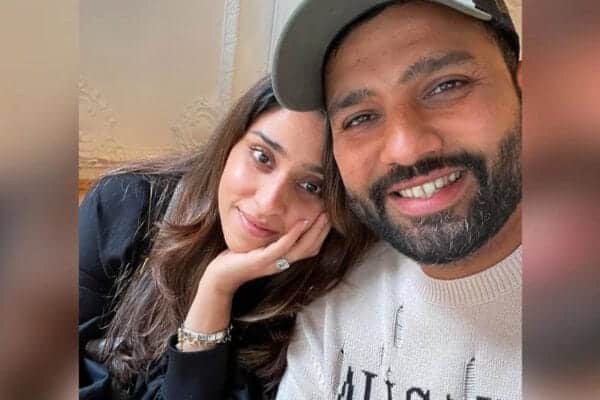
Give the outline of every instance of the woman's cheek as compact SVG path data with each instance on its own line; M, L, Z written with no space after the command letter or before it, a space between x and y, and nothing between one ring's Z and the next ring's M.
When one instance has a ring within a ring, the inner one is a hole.
M324 210L324 205L322 200L308 201L305 198L302 202L298 202L298 207L295 207L294 211L289 213L287 220L288 222L286 227L286 231L289 231L294 225L296 223L302 220L306 219L309 221L309 225L311 225L315 222L318 217Z
M232 165L228 172L227 182L230 190L234 192L244 192L248 187L257 184L258 175L254 172L255 168L254 166L242 159Z

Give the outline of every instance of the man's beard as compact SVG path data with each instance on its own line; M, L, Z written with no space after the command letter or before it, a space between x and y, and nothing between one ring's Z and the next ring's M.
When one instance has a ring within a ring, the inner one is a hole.
M397 166L370 187L368 202L351 193L347 193L350 206L356 215L373 231L399 251L421 264L429 265L453 263L470 255L480 248L502 228L521 200L521 168L520 164L521 144L521 128L517 126L501 143L495 162L489 173L483 156L469 153L464 153L450 157L423 159L411 167ZM427 216L410 218L408 224L394 223L386 211L386 203L390 186L444 167L460 167L472 172L476 179L479 187L467 211L465 216L456 215L449 209Z

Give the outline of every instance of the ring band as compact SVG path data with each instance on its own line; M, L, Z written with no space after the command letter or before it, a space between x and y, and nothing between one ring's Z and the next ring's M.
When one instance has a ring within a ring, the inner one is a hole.
M286 259L282 257L276 261L276 265L279 270L282 271L283 271L289 268L290 267L290 263Z

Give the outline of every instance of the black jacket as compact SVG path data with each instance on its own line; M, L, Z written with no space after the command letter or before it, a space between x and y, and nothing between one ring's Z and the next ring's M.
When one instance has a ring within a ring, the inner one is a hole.
M155 221L163 215L166 207L155 207L161 195L171 197L177 178L165 178L152 191L148 180L144 175L125 174L105 178L88 194L81 205L79 226L80 236L79 293L80 298L79 325L79 388L80 399L113 399L120 398L143 399L199 399L203 400L236 399L242 400L262 399L260 387L252 375L242 370L236 363L233 354L232 344L220 345L208 351L190 352L179 352L175 347L175 335L170 340L168 350L162 359L152 365L148 373L140 373L127 397L113 389L111 378L106 368L88 351L90 342L103 336L105 326L112 316L108 309L116 277L127 268L136 268L148 251L152 235L148 235L149 221Z

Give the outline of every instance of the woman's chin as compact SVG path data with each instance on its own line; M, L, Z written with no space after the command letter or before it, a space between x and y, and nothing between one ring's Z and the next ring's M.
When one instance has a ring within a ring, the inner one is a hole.
M241 237L237 237L231 236L224 239L229 250L235 253L246 253L264 246L268 244L265 243L260 243L257 241L251 241Z

